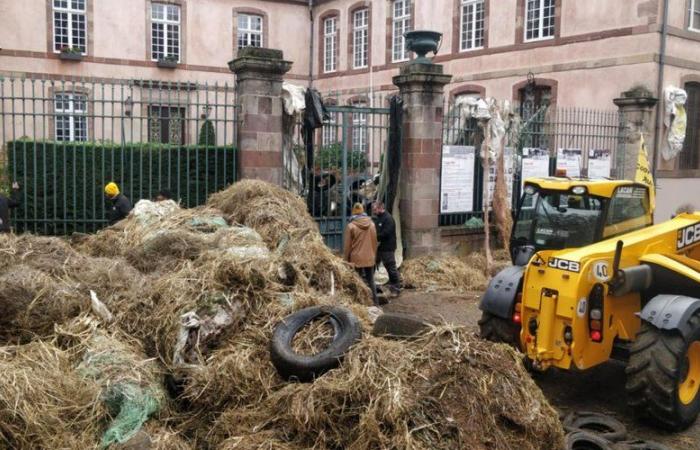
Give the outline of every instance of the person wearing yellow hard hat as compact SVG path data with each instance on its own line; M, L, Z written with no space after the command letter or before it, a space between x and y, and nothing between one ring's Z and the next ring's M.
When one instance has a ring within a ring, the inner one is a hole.
M107 199L107 217L109 225L113 225L128 216L132 208L130 200L120 192L118 185L114 182L109 182L104 189L105 195Z

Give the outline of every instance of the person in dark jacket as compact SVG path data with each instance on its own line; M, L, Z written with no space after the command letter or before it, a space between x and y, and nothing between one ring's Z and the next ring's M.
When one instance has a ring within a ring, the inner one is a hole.
M345 260L350 263L364 280L371 291L373 303L378 306L378 302L374 277L377 243L377 236L375 226L373 222L365 212L362 204L356 203L352 209L352 217L345 230L345 238L343 255Z
M376 264L382 263L388 272L389 278L389 289L395 294L400 293L401 282L400 275L396 265L395 253L397 248L396 233L396 226L393 218L386 210L383 201L375 201L372 206L372 212L375 217L374 221L377 229L378 246Z
M107 217L109 225L113 225L128 216L132 208L130 201L125 195L121 194L118 186L115 182L110 182L105 187L104 191L108 200Z
M19 197L20 185L15 181L12 185L12 189L10 197L0 195L0 233L8 233L11 231L10 226L9 210L20 206Z

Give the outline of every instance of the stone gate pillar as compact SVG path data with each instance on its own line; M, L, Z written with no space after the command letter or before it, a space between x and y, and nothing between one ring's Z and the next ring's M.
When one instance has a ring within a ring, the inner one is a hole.
M283 115L282 90L283 76L292 68L292 63L283 59L283 53L279 50L249 47L239 50L238 57L229 63L230 70L236 74L236 91L237 101L240 106L237 119L238 138L238 178L260 179L281 186L283 179Z
M654 155L654 110L658 101L649 91L638 89L630 91L623 92L621 97L613 100L622 115L622 140L615 159L616 172L612 175L621 179L634 179L636 172L636 166L638 159L640 144L640 131L643 135L647 147L648 155L651 161Z
M402 161L400 179L400 206L402 218L402 231L406 241L407 255L412 257L440 251L440 236L438 227L442 137L444 106L444 86L451 81L451 75L443 74L443 65L414 63L402 67L399 75L393 78L393 83L399 88L404 104L402 151Z

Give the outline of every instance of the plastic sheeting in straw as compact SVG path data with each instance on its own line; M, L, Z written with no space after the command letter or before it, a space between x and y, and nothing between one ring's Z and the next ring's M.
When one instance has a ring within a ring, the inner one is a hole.
M666 138L662 145L662 154L665 160L670 160L676 157L682 151L686 135L687 125L687 114L684 106L687 100L687 91L673 86L668 86L664 91L665 110L664 123L666 130Z
M172 200L167 200L158 202L154 202L149 200L140 200L135 205L132 213L142 225L150 224L169 216L180 210L179 204Z

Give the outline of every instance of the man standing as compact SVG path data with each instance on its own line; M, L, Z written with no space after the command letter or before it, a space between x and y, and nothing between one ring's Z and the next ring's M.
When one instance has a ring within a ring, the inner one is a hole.
M374 275L377 244L377 235L375 226L372 220L366 213L362 204L356 202L352 209L352 217L345 230L344 259L350 263L363 278L371 291L374 305L378 307L378 302L374 280Z
M127 217L132 208L131 204L128 198L121 193L117 184L112 181L105 186L104 191L108 200L107 217L109 225L112 225Z
M375 220L379 243L376 264L382 263L388 272L389 278L389 288L393 294L398 295L400 291L401 281L395 258L395 252L397 248L395 222L392 216L386 211L383 201L375 201L372 206L372 210Z
M9 210L19 206L19 193L20 187L17 182L13 182L11 194L9 198L3 195L0 195L0 233L8 233L11 231L10 227Z

